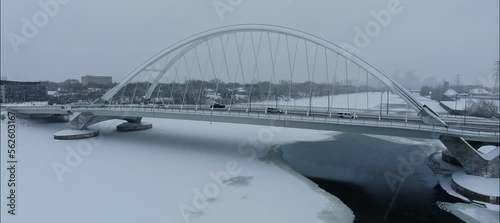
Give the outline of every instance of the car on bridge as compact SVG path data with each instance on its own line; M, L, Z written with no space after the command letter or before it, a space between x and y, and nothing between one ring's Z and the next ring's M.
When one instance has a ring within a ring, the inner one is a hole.
M283 110L281 110L277 108L272 108L270 107L266 109L266 113L283 113Z
M339 112L338 114L337 112L337 117L342 118L349 118L354 119L358 118L358 116L352 113L348 112Z
M225 108L225 105L223 104L215 103L211 105L210 108Z

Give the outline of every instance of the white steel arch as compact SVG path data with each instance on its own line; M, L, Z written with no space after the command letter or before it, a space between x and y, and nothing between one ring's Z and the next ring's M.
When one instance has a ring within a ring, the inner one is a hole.
M148 90L145 97L148 99L163 76L182 56L199 45L214 38L229 34L247 32L263 32L279 34L290 36L317 44L325 48L334 52L360 67L372 75L379 80L405 101L409 106L419 113L425 123L432 124L447 125L439 116L439 115L423 104L406 90L406 89L374 67L355 55L333 43L312 34L298 30L275 25L255 24L243 24L241 25L233 25L209 30L192 36L178 42L157 54L145 62L131 73L121 82L101 97L101 99L107 102L134 78L153 64L169 55L170 55L170 57L163 70L160 71ZM175 56L169 54L179 51Z

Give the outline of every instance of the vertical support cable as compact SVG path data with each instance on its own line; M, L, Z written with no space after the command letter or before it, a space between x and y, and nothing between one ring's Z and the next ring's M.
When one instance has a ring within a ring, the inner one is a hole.
M309 109L311 113L312 105L312 96L314 83L314 79L316 67L317 56L318 48L318 44L316 44L315 53L313 64L312 79L310 83L311 84L310 93L310 104Z
M325 46L324 50L325 56L326 73L326 80L327 80L326 82L328 85L329 81L329 74L328 63L328 59L327 50ZM330 103L330 93L328 89L328 109L329 115L331 118Z
M217 94L218 90L219 80L216 75L215 69L212 56L211 52L211 48L208 43L208 41L206 41L207 49L208 49L209 57L212 69L212 70L216 83L215 98L217 98L218 92ZM213 111L213 107L211 107L212 112ZM212 42L213 44L213 39Z
M276 56L273 56L273 52L271 45L271 41L269 32L267 32L269 48L270 52L272 67L272 76L270 82L268 97L268 101L270 100L270 96L272 87L273 78L276 85L275 66L275 62L280 41L281 36L279 34L278 37L276 49ZM278 103L277 98L276 99L276 103ZM276 93L277 95L277 92Z
M344 57L345 59L345 63L346 79L346 86L347 92L346 90L347 95L346 93L347 99L347 103L348 111L350 111L350 107L349 92L349 83L348 74L347 59L348 58Z
M225 64L226 72L228 76L228 83L232 82L231 81L230 74L229 75L229 70L227 62L226 53L226 48L223 46L223 55L224 63L222 64ZM229 40L229 34L226 40L226 46L227 48L227 44ZM223 45L221 36L219 36L221 43L221 45Z
M253 35L253 33L250 33L252 41L253 54L254 56L255 62L253 70L252 79L251 84L249 98L248 97L247 113L250 109L251 112L251 100L253 88L253 81L257 72L257 74L259 73L258 66L258 57L260 53L261 44L262 38L262 33L261 33L258 46L257 53L256 53L255 49L255 45ZM258 75L259 80L258 85L260 81L260 75Z
M189 88L189 83L191 80L191 71L194 64L195 59L195 55L193 55L193 58L190 66L188 68L188 66L185 55L183 55L183 59L186 67L188 76L188 80L186 82L186 86L182 101L181 108L182 109L185 104L185 99L187 94L188 86Z
M182 89L180 86L180 83L178 75L178 67L180 63L180 60L179 60L175 63L174 64L175 75L175 79L178 83L179 81L179 87ZM173 92L175 89L175 83L174 81L172 88L171 87L170 98L171 102L172 100L172 105L175 105L175 99L173 97Z
M287 49L287 51L289 66L290 75L289 92L289 99L287 102L287 107L289 104L289 100L292 100L292 92L293 76L295 68L296 61L298 49L298 41L299 39L297 37L294 56L293 63L293 67L291 64L290 53L288 37L286 34Z
M200 102L203 89L205 81L205 79L204 77L206 73L208 65L208 58L206 62L204 71L202 72L198 54L197 52L197 48L195 46L195 49L196 57L200 74L202 78L202 82L200 87L200 91L198 96L198 100L197 100L195 109L197 110L200 105ZM213 41L212 41L210 45L210 49L211 48ZM209 42L207 41L206 41L204 42ZM206 56L208 57L208 55Z
M366 79L367 91L367 95L366 99L367 111L369 108L369 92L368 94L369 90L369 82L368 84L369 74L367 70L366 72Z
M332 87L332 96L331 101L332 109L333 109L335 93L335 86L337 78L338 61L339 54L337 52L336 57L335 68L334 73L334 77L332 81L333 82ZM332 110L330 113L330 118L331 116L331 114Z
M357 84L356 89L355 104L355 109L359 108L357 107L358 97L359 88L360 76L360 74L361 68L362 67L358 66L358 76L356 86Z
M235 74L235 78L233 84L233 86L231 94L231 98L229 108L230 111L232 104L234 96L234 93L236 85L237 77L241 66L242 73L242 77L244 74L243 73L243 69L241 63L241 56L240 47L238 39L236 33L234 33L237 49L239 59L238 62ZM243 47L244 42L246 33L244 33L241 47ZM243 78L244 84L245 82L244 76Z

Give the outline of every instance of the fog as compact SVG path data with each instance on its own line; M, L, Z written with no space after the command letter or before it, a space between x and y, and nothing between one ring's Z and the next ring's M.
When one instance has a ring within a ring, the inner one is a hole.
M180 40L192 35L209 29L233 24L256 23L279 25L301 30L316 35L336 44L352 47L354 53L390 76L397 72L411 71L420 78L435 77L439 81L445 78L452 82L456 74L460 74L464 83L483 84L491 74L494 62L499 59L499 2L495 0L476 1L460 0L427 1L423 0L330 1L326 0L319 1L277 0L271 2L263 0L214 0L206 1L196 0L188 1L174 0L124 1L114 0L108 1L41 0L37 1L1 1L1 8L1 74L11 80L43 80L62 81L66 79L79 79L84 75L113 75L113 81L119 81L150 57ZM379 30L371 30L371 35L366 35L366 25L378 23ZM390 18L380 21L382 10L390 12ZM360 34L368 37L360 40Z

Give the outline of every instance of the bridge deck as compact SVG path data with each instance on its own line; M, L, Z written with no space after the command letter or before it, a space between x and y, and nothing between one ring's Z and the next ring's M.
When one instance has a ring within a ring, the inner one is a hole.
M273 114L269 113L265 113L261 110L248 112L244 110L230 111L226 109L218 109L214 110L210 109L178 108L166 108L118 106L97 107L93 106L34 106L30 107L12 107L8 109L23 114L68 114L74 112L87 112L92 113L97 116L101 116L113 118L138 117L143 117L173 119L220 122L284 127L360 133L422 138L432 138L436 139L441 135L457 136L469 140L499 143L500 139L498 128L449 128L433 125L429 125L417 122L407 122L399 117L392 119L388 119L380 120L372 118L346 119L340 118L335 115L331 116L327 113L315 113L315 115L308 115L291 111L287 115L278 113Z

